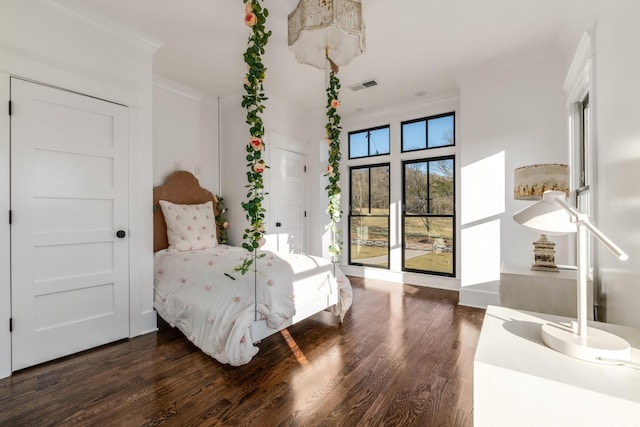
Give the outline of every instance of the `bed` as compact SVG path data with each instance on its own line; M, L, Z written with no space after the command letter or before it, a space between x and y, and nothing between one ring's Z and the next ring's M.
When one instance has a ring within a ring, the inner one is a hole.
M162 186L154 188L154 306L159 316L172 327L177 327L184 335L204 352L222 363L238 366L248 363L258 351L257 343L266 337L323 310L329 310L342 321L351 304L352 294L350 283L339 268L326 259L305 255L259 251L266 255L256 261L257 269L244 275L232 271L249 253L243 248L220 244L221 224L214 222L219 212L217 200L209 190L201 188L196 178L186 170L173 173Z

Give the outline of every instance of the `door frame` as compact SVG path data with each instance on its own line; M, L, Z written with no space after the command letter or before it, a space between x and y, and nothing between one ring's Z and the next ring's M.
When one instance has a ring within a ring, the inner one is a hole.
M11 336L11 370L13 371L71 354L116 340L130 336L130 262L129 239L122 240L115 237L115 230L122 227L129 235L129 195L130 191L129 168L129 108L125 105L75 91L15 76L10 76L9 83L11 102L15 102L16 111L29 110L26 106L38 99L45 100L45 104L57 103L75 109L114 115L114 137L119 142L105 151L93 144L84 146L77 153L96 156L117 161L118 169L113 169L113 200L119 204L114 207L113 224L104 224L108 228L88 231L93 238L86 241L88 243L113 241L113 249L118 255L114 257L113 285L115 302L112 317L104 313L97 317L92 316L68 323L59 324L54 328L45 328L52 346L43 352L41 357L32 356L35 350L30 350L34 337L24 339L31 333L36 333L32 315L27 314L35 310L35 300L19 289L23 283L30 283L36 288L35 282L15 282L17 273L25 273L28 277L29 264L34 253L29 252L32 245L38 240L29 224L30 212L20 215L25 220L10 226L10 273L11 317L20 323L20 335L16 329ZM10 209L29 208L31 199L18 197L15 191L23 192L17 186L26 184L13 180L29 177L21 175L28 172L30 158L20 147L30 147L31 139L17 139L18 123L22 130L30 128L32 122L24 122L30 115L20 114L10 118L9 161ZM76 283L70 288L64 287L60 281L58 290L52 292L73 290L78 292L97 288L98 282L80 285ZM84 338L72 340L61 346L55 337L56 333L64 337L71 337L77 334ZM53 151L76 153L76 147L63 145ZM69 197L75 200L92 199L93 192L89 197L81 193ZM100 331L90 332L89 323L92 327L101 325ZM98 280L107 280L99 269ZM80 279L84 274L71 276L70 280ZM109 197L108 194L99 193L98 198ZM45 240L44 247L54 242ZM43 295L49 294L51 289L47 288ZM72 328L65 332L58 328ZM61 234L67 237L64 227ZM69 189L74 188L72 183Z
M11 356L12 352L11 341L11 335L9 325L11 314L10 258L11 254L10 229L8 218L10 207L10 120L9 112L10 86L10 75L0 71L0 100L3 101L0 116L0 170L5 171L0 179L0 215L5 218L0 222L0 283L5 285L0 285L0 348L8 350L0 352L0 378L11 375Z
M35 63L33 73L26 73L24 67L18 67L23 73L0 68L0 162L6 162L7 166L4 180L0 180L0 208L5 208L3 215L7 215L0 226L0 232L9 236L10 230L7 218L10 205L10 173L9 169L10 155L10 118L8 112L10 96L10 78L14 77L57 88L83 94L95 94L97 98L127 106L129 110L128 150L129 172L129 259L129 338L157 331L157 317L153 304L153 227L151 216L147 207L152 205L152 192L146 188L152 188L152 157L146 153L151 153L152 140L151 135L151 95L140 89L124 89L120 86L93 80L78 82L77 75L67 70L59 76L51 76L46 73L50 70L40 63ZM0 241L0 378L10 377L12 373L11 357L12 353L11 334L8 327L11 316L10 254L10 243L8 239ZM33 78L41 75L42 79Z

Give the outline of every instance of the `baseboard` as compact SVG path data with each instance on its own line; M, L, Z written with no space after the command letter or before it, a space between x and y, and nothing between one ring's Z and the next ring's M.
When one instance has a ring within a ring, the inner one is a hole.
M498 289L498 285L496 282L495 286L486 286L486 284L475 286L468 286L464 287L459 290L459 305L485 309L489 305L493 305L500 306L500 299Z
M135 325L131 323L130 338L141 335L157 331L158 330L156 310L150 310L140 314Z
M0 379L5 378L11 376L11 368L10 364L6 366L0 366Z
M369 278L396 283L401 283L447 290L458 291L460 286L460 280L456 278L443 276L432 275L409 272L400 272L383 269L349 265L340 265L341 271L346 275L358 277Z

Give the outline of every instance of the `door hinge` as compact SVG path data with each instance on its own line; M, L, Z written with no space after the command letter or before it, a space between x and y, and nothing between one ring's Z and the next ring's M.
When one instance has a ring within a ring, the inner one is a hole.
M13 330L12 318L10 318L9 321L9 332L12 332Z
M305 209L304 214L305 219L307 216L307 212Z
M12 222L12 212L13 211L9 210L9 223L11 226Z
M308 166L304 165L304 170L305 174L307 171L307 167Z
M13 101L9 100L8 105L8 112L11 117L12 114L12 102Z

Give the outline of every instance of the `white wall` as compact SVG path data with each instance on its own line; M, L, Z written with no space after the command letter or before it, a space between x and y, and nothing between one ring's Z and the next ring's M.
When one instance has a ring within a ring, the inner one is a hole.
M154 79L153 98L153 182L154 186L163 184L167 176L177 169L189 171L194 174L202 186L215 194L219 192L219 185L218 98L211 97L167 79L156 75Z
M504 61L459 77L461 113L459 117L461 180L461 281L460 304L475 306L498 303L498 285L501 260L528 266L533 260L532 243L539 236L512 221L512 214L531 203L513 200L513 170L520 166L539 163L569 163L569 150L567 139L567 119L564 94L562 89L565 73L565 60L558 50L528 53L522 57ZM556 263L570 264L567 237L554 238L556 245Z
M614 2L601 0L599 17L595 30L595 93L590 103L595 103L597 159L597 183L594 194L596 211L595 224L629 255L629 261L619 262L605 248L598 244L598 276L603 292L606 321L640 328L640 225L638 221L640 217L640 56L638 45L640 39L640 27L637 22L640 15L640 3L635 0L618 0Z
M9 75L19 76L123 104L129 106L130 214L130 337L155 329L156 319L153 309L152 218L152 141L151 137L152 103L152 56L159 43L99 16L75 2L5 0L0 3L0 85L0 105L7 106L6 90ZM3 238L0 253L2 261L0 288L0 324L7 325L10 314L7 303L10 299L10 281L7 263L9 247ZM0 377L10 375L10 341L3 325L0 337ZM6 114L0 124L0 159L6 163L9 134L5 128ZM9 169L2 167L2 183L9 182ZM0 190L2 207L8 204L6 191Z
M243 233L247 225L244 213L240 203L245 201L246 190L243 186L247 183L246 172L245 147L249 140L249 127L245 123L246 110L241 107L241 96L237 94L220 98L220 169L221 173L220 194L224 199L225 205L229 210L225 216L230 225L227 231L230 245L241 246Z

